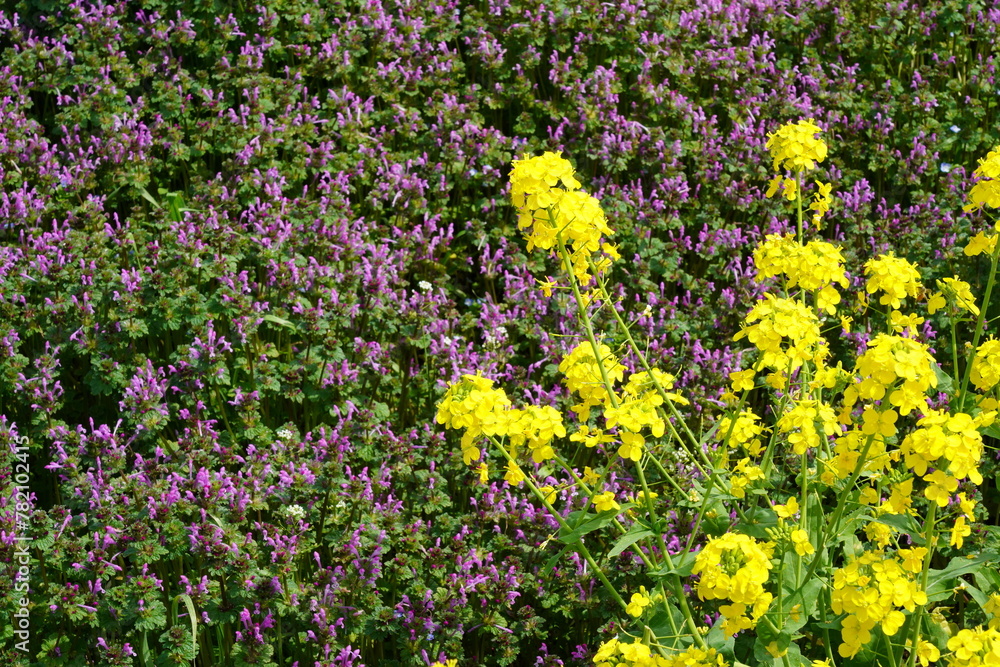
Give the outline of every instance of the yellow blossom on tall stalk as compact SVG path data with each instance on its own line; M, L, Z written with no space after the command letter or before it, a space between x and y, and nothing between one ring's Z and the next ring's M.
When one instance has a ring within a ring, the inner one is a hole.
M823 131L814 122L807 120L801 120L795 123L786 124L773 133L768 134L768 139L764 146L771 154L773 161L773 169L777 172L783 168L793 172L815 169L816 163L823 161L826 157L828 150L824 141L815 136Z
M833 202L831 194L832 184L828 183L825 184L819 181L814 181L818 191L814 194L814 199L809 208L814 211L812 222L815 228L819 230L822 219L830 209Z
M980 312L969 284L957 278L957 277L941 279L937 283L940 291L932 295L929 299L927 305L928 312L932 314L945 307L949 301L958 309L966 311L974 316L978 316Z
M971 375L971 381L981 393L988 391L1000 384L1000 340L990 338L978 347L972 362Z
M815 400L803 399L795 402L791 408L779 419L777 426L780 431L788 434L788 441L796 455L804 455L807 449L813 449L820 446L821 438L840 434L841 428L835 412L832 407ZM822 435L817 428L817 422L821 425Z
M760 423L760 417L751 411L742 411L734 423L730 417L725 417L720 420L716 435L718 439L725 442L728 447L734 449L739 446L752 456L756 457L760 455L763 449L760 438L768 429Z
M528 157L514 161L510 178L512 203L518 210L518 227L526 232L529 252L534 249L551 250L562 244L567 248L572 273L581 286L591 282L590 262L596 253L603 251L604 256L594 260L599 274L607 269L613 260L619 258L616 248L604 241L604 237L613 235L613 230L608 225L602 208L596 198L580 190L581 184L575 178L571 164L558 153L546 152L542 156ZM549 294L555 285L553 280L542 285Z
M977 210L985 206L992 208L1000 208L1000 146L996 146L993 150L988 153L987 157L979 161L979 167L972 173L981 179L972 188L969 193L970 204L964 207L965 212Z
M917 606L927 604L927 596L916 580L914 572L906 568L896 555L879 550L865 553L858 558L851 558L846 566L835 571L831 598L832 608L835 614L846 613L841 632L843 642L837 650L842 657L849 658L857 654L863 646L871 641L871 631L878 625L887 637L896 634L905 621L903 610L913 612Z
M872 294L881 291L883 293L879 300L880 304L889 306L894 309L899 309L901 305L901 300L907 297L915 298L921 289L920 276L915 265L902 258L898 258L891 252L868 261L865 265L865 273L868 277L866 288L867 293Z
M931 466L939 469L934 473L944 475L945 471L958 480L968 477L974 484L981 484L983 479L978 467L984 447L980 430L992 424L997 412L982 412L974 417L964 413L951 415L941 411L925 409L926 415L917 422L918 428L905 437L900 447L906 466L922 477ZM944 505L956 487L949 485L943 492Z
M888 395L889 404L897 408L900 415L907 415L915 409L924 409L927 404L927 391L937 386L937 376L934 370L935 362L928 350L928 346L913 339L894 335L880 334L868 343L866 351L856 359L855 369L858 380L844 391L844 406L849 409L859 399L870 401L880 401Z
M618 360L610 348L603 344L599 345L600 363L595 356L592 344L586 341L577 345L560 363L559 370L564 376L564 383L569 390L579 395L582 402L570 408L579 415L581 421L587 421L592 407L600 405L611 407L611 397L603 382L601 371L602 364L611 382L621 382L624 377L625 368Z
M482 435L505 435L507 421L501 414L511 405L503 389L494 389L492 380L476 375L463 375L461 380L450 387L439 404L436 418L437 422L449 428L465 430L462 441L463 460L467 465L480 459L479 440Z
M734 340L739 340L745 337L762 352L755 369L770 368L778 372L797 369L806 361L825 358L826 354L825 340L820 336L819 323L815 314L799 302L766 294L764 300L758 302L745 319L746 325L735 335Z
M769 607L774 595L763 590L772 568L771 559L774 545L770 543L759 543L751 537L736 533L727 533L718 538L711 539L697 555L691 573L700 575L697 591L702 600L728 600L733 604L720 606L720 611L725 618L722 628L726 634L731 635L741 630L753 628Z
M831 315L835 314L837 304L842 300L834 284L847 288L849 283L843 267L844 259L839 248L825 241L814 240L804 246L798 243L791 234L783 235L769 235L754 251L754 263L757 270L757 282L771 277L784 275L787 279L784 286L788 291L799 287L811 293L816 293L817 307Z
M946 656L946 667L990 667L1000 664L1000 632L992 627L987 628L978 627L974 629L961 629L947 641L947 648L951 653Z

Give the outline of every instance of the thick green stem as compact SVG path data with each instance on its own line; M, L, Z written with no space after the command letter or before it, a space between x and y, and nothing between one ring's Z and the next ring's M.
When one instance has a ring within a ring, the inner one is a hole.
M929 578L930 564L934 554L937 540L936 525L936 515L938 507L937 502L931 502L926 525L925 540L927 551L924 559L921 577L921 590L926 591ZM909 667L915 667L916 658L921 636L921 625L924 612L924 606L920 605L914 614L913 631L910 654L907 662Z

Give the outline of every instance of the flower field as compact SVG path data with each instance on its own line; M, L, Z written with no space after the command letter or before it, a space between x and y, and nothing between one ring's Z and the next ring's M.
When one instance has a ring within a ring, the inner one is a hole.
M0 665L354 666L589 665L600 667L975 667L1000 664L1000 490L998 483L1000 131L997 49L1000 2L764 0L542 3L535 0L340 0L141 0L110 2L17 0L0 12Z

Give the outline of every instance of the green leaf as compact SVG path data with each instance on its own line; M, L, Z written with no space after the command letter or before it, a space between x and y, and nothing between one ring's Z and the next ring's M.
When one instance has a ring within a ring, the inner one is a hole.
M543 575L551 570L553 570L557 562L562 555L571 550L574 545L570 544L564 546L551 558L545 564L541 572Z
M137 186L140 195L154 206L154 208L159 209L162 207L143 186Z
M671 556L674 567L666 566L653 574L661 577L675 574L682 577L690 576L695 562L696 553L692 552L687 552L683 554Z
M638 541L654 535L653 531L644 529L637 530L633 529L621 537L612 549L608 553L608 558L612 558L620 554Z
M648 625L650 630L664 647L682 649L692 642L683 630L685 621L683 614L679 609L668 600L664 600L662 607L650 619Z
M578 511L571 513L567 519L567 524L574 525L582 516L584 520L571 531L567 532L562 527L557 538L560 542L571 545L580 541L584 535L599 529L611 523L619 513L633 506L632 504L621 505L621 510L611 510L597 514Z
M1000 554L993 552L985 552L972 559L960 556L953 558L945 568L940 570L929 569L928 587L926 591L929 601L939 601L950 596L958 577L968 574L973 574L980 570L987 562L993 567L999 558Z
M734 532L740 532L759 540L769 540L767 529L776 527L778 519L776 514L771 508L758 506L752 508L745 513L746 520L738 522L734 528Z
M196 610L192 598L186 594L181 594L175 598L183 601L188 611L191 627L191 635L194 642L197 642L198 633L197 628L198 623Z
M261 318L264 320L278 325L287 328L296 329L296 326L290 321L272 314L266 314Z
M910 536L912 541L918 546L924 545L925 541L922 536L920 528L912 516L908 515L891 514L881 516L874 521L891 527L904 534Z

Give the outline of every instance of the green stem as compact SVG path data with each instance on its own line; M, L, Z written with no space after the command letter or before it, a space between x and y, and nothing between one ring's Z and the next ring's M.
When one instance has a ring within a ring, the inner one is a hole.
M847 503L847 498L861 474L865 466L867 455L875 439L875 434L869 436L860 454L854 470L838 497L838 501L831 521L819 536L815 555L805 576L796 590L793 594L797 594L813 575L822 558L822 553L825 546L828 533L833 533L837 531Z
M594 560L581 538L573 545L576 549L585 559L611 595L621 607L623 611L627 608L627 604ZM567 534L571 533L573 529L547 499L546 494L542 493L529 477L525 476L524 481L534 496L538 499ZM495 439L490 437L494 444L508 461L516 465L516 461L505 448Z
M929 578L930 565L935 549L937 540L936 529L936 515L938 507L937 502L931 502L926 525L925 540L927 551L923 564L921 576L921 590L926 591ZM908 660L908 667L915 667L916 657L921 635L921 625L924 612L924 605L920 605L914 615L914 626L910 654Z

